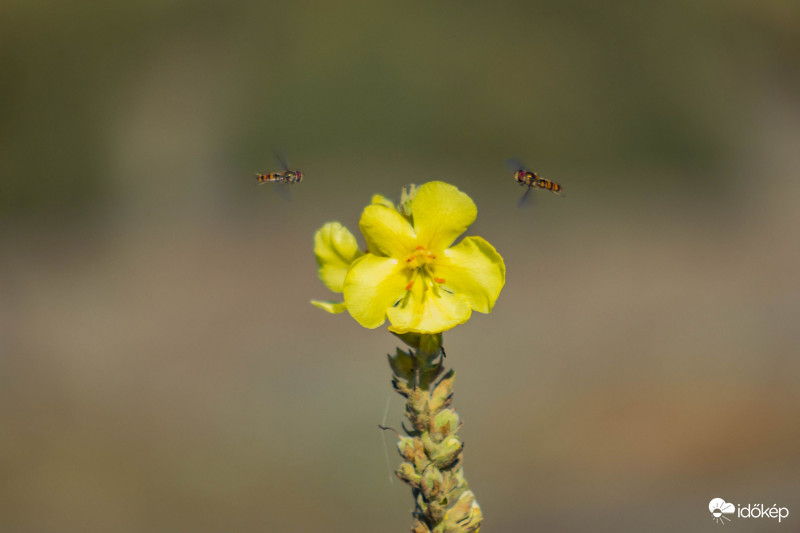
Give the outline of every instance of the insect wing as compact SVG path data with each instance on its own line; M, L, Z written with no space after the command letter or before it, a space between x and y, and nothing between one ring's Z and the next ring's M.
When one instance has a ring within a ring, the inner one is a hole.
M288 183L280 182L275 184L274 188L276 192L281 198L284 202L291 203L291 191Z
M290 170L288 163L288 159L284 150L274 150L273 153L284 171Z
M511 172L515 173L521 170L526 170L527 168L521 161L515 158L511 158L505 162L506 168Z
M517 205L518 208L527 208L532 207L535 203L535 198L532 192L533 187L528 187L527 189L518 202Z

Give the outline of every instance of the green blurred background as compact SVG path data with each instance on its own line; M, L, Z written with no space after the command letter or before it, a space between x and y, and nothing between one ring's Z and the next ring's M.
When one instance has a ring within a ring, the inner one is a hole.
M795 530L800 510L800 245L800 4L793 0L608 1L432 2L79 1L5 0L0 9L0 530L11 532L407 531L412 497L388 472L397 462L393 436L378 431L389 399L387 425L400 426L402 402L391 395L386 354L398 344L386 330L365 331L346 315L331 316L309 306L308 299L331 297L316 276L311 235L325 221L338 220L353 228L373 192L395 197L405 183L441 179L457 185L477 202L480 217L471 230L493 243L506 259L508 281L492 315L480 315L446 335L448 362L457 369L456 404L465 422L466 472L486 516L484 531L712 531L709 499L790 507L789 523L737 519L736 531ZM542 192L534 209L515 209L520 193L503 161L514 155L566 188L565 199ZM285 150L306 176L289 202L253 181L253 173L276 170L273 150Z

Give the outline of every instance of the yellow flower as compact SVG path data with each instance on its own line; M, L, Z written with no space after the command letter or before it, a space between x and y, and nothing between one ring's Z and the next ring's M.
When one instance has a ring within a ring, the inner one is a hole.
M329 222L317 231L314 237L314 250L317 262L319 266L318 275L325 285L333 292L341 293L347 272L354 261L363 255L357 244L356 240L352 233L338 222ZM312 300L312 304L331 313L340 313L345 310L345 302L327 302Z
M505 282L505 268L502 258L490 244L480 237L467 237L455 246L450 246L476 218L477 210L471 199L452 185L441 182L425 183L402 203L403 214L384 198L377 196L362 214L359 226L367 242L369 253L359 256L345 254L328 265L325 247L315 245L321 278L326 271L323 281L335 292L343 291L345 308L364 327L377 328L388 318L391 323L390 330L397 333L439 333L467 321L474 310L484 313L490 312ZM329 270L336 270L335 280L339 281L346 258L353 258L341 285L330 283ZM353 235L339 225L336 232L346 232L348 242ZM329 312L342 312L330 304Z

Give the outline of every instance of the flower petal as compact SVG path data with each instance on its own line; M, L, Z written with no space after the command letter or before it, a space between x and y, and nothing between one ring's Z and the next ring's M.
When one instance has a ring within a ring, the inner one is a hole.
M366 207L363 212L359 224L361 230L367 242L371 253L378 255L384 255L398 259L403 258L416 247L416 235L413 228L407 220L393 208L382 205L373 204Z
M492 245L480 237L472 236L464 239L457 245L444 251L434 264L434 276L444 280L443 286L457 294L464 295L469 301L472 309L482 313L489 313L497 299L505 282L505 266L502 258Z
M328 222L314 234L314 250L317 262L319 266L318 275L325 285L333 292L342 292L345 275L353 262L364 254L359 248L355 238L349 230L337 222Z
M419 244L430 250L442 250L446 248L473 223L477 215L477 209L470 197L452 185L437 181L424 184L418 190L412 202L412 210L415 230L419 240Z
M344 302L327 302L315 300L311 300L311 304L332 314L337 314L341 313L346 310L346 306Z
M405 293L405 287L408 281L404 272L404 266L395 259L388 257L380 257L369 253L354 262L348 272L344 282L344 297L347 309L353 318L366 328L375 328L383 324L386 316L387 309L392 307Z
M464 295L454 294L440 288L435 290L422 288L422 282L418 281L408 295L399 305L388 309L387 315L391 323L389 330L395 333L417 332L426 334L443 332L465 322L470 318L471 312L470 302Z
M393 202L387 198L379 194L374 194L371 200L371 204L377 205L381 205L391 209L395 209L395 206Z

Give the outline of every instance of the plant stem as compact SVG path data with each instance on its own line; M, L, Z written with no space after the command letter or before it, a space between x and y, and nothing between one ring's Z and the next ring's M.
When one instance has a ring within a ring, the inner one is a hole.
M396 391L406 399L406 414L410 427L403 426L408 436L401 436L397 446L404 461L396 471L396 476L411 486L415 504L413 533L474 533L479 530L482 520L482 513L465 479L462 466L464 445L457 434L461 426L458 414L450 406L453 394L454 370L444 373L442 342L441 334L431 335L406 334L398 336L411 347L411 352L398 349L396 355L388 357L393 373L392 383Z

